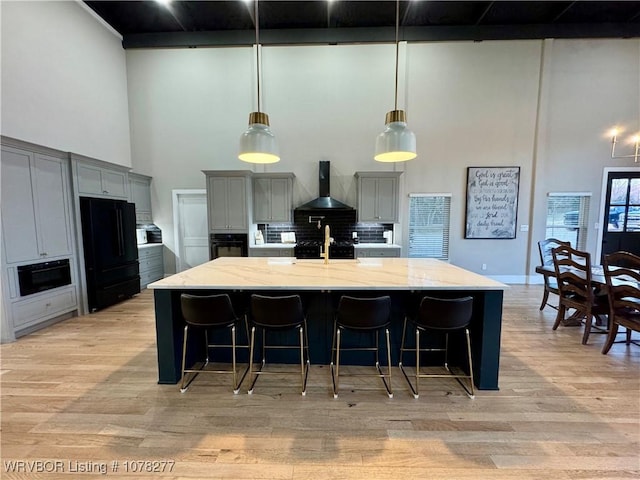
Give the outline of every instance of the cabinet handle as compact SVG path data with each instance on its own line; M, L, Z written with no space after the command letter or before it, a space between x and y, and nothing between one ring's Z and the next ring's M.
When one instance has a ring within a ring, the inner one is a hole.
M108 194L109 192L107 190L103 190L102 194L103 193L104 194Z

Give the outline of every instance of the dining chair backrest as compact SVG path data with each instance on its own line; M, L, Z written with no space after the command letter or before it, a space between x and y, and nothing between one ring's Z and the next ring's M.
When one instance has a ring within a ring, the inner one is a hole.
M632 310L636 311L640 310L640 256L625 252L619 251L604 256L604 273L609 297L610 307L613 313L623 310Z
M552 250L560 246L571 246L570 241L563 241L553 238L549 238L538 242L538 246L539 250L541 265L544 266L553 266L553 261Z
M559 289L561 302L570 307L584 307L593 305L594 301L594 290L592 286L592 281L591 258L589 253L577 250L569 246L562 245L552 250L553 262Z

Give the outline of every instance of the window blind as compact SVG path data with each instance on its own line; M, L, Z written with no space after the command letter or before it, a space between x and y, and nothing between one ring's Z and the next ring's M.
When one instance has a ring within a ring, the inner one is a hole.
M586 250L590 201L591 193L549 193L547 205L546 232L546 238L554 238L565 241L570 241L572 245L579 250Z
M409 257L435 258L448 261L449 255L449 233L451 194L410 194L409 231Z

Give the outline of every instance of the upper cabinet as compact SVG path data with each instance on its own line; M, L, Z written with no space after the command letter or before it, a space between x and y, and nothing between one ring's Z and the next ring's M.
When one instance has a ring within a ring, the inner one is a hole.
M135 204L136 214L136 223L152 223L151 192L151 182L152 178L148 176L134 173L128 173L129 181L130 201Z
M249 213L248 209L250 194L250 185L251 171L202 171L206 175L208 219L210 232L239 233L248 233L249 221Z
M2 219L5 259L7 263L11 263L38 260L45 261L54 257L71 255L73 251L68 181L69 173L67 160L11 147L2 146Z
M82 160L76 155L72 154L72 158L74 162L77 180L77 190L79 195L84 196L101 197L128 200L128 183L127 174L128 168L110 164Z
M283 223L292 221L293 198L293 173L264 173L253 175L253 223L272 223L276 222Z
M357 210L359 222L396 223L399 221L399 178L402 172L356 172L358 199Z

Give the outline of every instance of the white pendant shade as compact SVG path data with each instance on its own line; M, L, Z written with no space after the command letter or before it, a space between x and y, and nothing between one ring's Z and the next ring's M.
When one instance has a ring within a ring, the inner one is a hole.
M374 159L380 162L398 162L410 160L416 158L417 154L415 134L408 128L405 119L404 111L398 110L387 113L385 130L377 137Z
M262 112L254 112L250 114L249 127L241 136L240 141L240 146L238 158L243 161L250 163L264 164L277 163L280 159L277 142L275 137L269 127L268 115Z
M256 37L255 48L256 56L257 111L251 113L249 119L249 128L241 135L238 158L242 161L257 164L269 164L278 162L280 159L276 138L269 128L269 119L267 114L260 111L261 101L260 76L261 68L261 61L259 37L259 19L258 0L254 0L254 18Z

